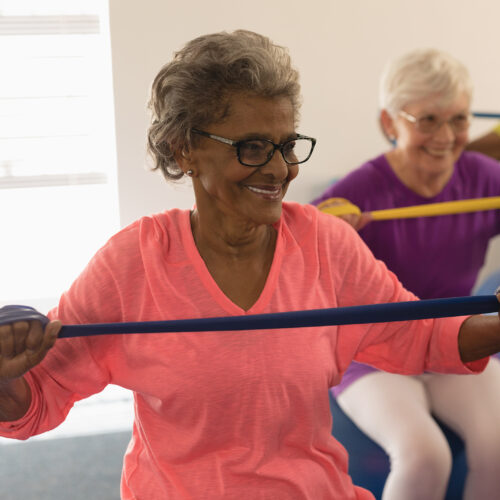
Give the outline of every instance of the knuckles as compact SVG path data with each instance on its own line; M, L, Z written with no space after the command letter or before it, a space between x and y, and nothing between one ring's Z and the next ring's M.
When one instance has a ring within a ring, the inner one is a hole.
M43 338L43 331L39 322L18 321L17 322L0 326L0 354L10 356L15 353L19 353L26 349L26 344L32 346L40 344Z

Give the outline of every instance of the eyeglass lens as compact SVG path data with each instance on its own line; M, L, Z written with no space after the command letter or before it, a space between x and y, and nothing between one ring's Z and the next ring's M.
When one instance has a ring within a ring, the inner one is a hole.
M247 141L242 141L239 146L239 154L241 162L248 165L262 165L269 161L275 150L273 144L267 141L257 140L251 140ZM294 164L303 162L308 159L311 153L313 145L311 140L307 139L298 138L287 142L280 148L284 158L287 163Z
M438 119L438 117L434 115L430 115L419 118L416 123L419 130L424 133L432 133L436 131L441 127L444 122ZM457 133L466 131L470 124L470 119L469 115L463 114L458 115L454 116L449 120L447 122L451 127L453 131Z

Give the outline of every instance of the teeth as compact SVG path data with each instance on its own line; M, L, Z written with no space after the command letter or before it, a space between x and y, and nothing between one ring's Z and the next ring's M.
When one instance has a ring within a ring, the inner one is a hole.
M281 188L282 187L278 186L271 188L259 188L252 186L245 186L251 191L260 194L268 194L266 195L277 193L281 192Z
M427 151L429 154L437 156L443 156L447 154L450 151L446 149L444 150L429 149L428 147Z

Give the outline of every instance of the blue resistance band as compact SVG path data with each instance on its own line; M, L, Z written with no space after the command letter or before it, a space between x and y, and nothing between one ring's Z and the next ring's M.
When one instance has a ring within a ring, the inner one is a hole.
M495 295L485 295L438 299L434 299L334 308L318 309L266 314L161 321L68 325L62 327L59 338L66 338L115 334L226 331L277 329L389 322L490 313L499 311L500 305ZM49 320L32 308L21 306L6 306L0 309L0 325L15 321L35 319L45 323Z

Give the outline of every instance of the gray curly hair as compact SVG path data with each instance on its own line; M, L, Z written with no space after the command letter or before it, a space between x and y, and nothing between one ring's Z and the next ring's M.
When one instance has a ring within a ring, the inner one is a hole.
M236 93L247 93L268 98L281 97L290 98L294 111L296 124L299 118L300 98L299 72L294 69L287 49L273 43L269 38L250 31L237 30L231 33L223 32L201 36L189 42L175 54L173 60L162 67L153 82L148 106L151 112L151 122L148 132L148 151L154 162L153 170L160 169L167 180L178 180L184 175L174 159L175 154L195 146L196 136L190 132L192 128L200 128L224 119L229 114L230 98Z

